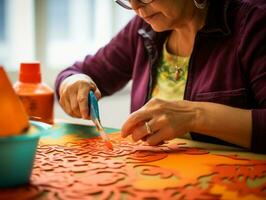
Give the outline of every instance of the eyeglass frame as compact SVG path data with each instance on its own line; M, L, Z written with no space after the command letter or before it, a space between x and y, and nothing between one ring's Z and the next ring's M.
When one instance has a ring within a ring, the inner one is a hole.
M124 8L128 10L132 10L133 8L128 6L125 4L120 0L114 0L117 4ZM148 4L154 1L155 0L137 0L139 3L144 4ZM130 3L130 0L127 1Z

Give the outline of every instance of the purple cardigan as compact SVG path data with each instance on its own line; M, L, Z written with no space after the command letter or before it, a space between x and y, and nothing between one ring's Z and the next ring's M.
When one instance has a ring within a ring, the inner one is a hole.
M266 67L265 63L266 55L266 27L265 23L266 19L266 5L264 0L215 0L210 2L209 10L206 21L206 25L197 33L189 65L188 77L186 86L184 99L194 101L214 102L240 108L248 109L252 109L252 144L251 150L255 152L266 152ZM136 16L104 47L100 49L94 56L90 55L86 56L83 62L77 62L72 66L62 71L58 76L56 82L56 89L58 98L58 89L61 82L67 77L74 74L83 73L88 75L95 81L103 96L110 95L124 87L130 79L134 82L132 84L131 101L131 113L144 105L150 97L152 87L156 73L155 66L161 54L163 43L169 32L158 33L153 31L149 25L145 23L142 19ZM223 144L224 142L215 138L198 134L192 133L193 138L198 140Z

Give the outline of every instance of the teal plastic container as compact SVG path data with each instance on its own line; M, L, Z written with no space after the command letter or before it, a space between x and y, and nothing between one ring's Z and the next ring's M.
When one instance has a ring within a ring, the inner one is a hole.
M34 161L35 156L38 143L40 137L45 134L50 126L44 123L33 121L30 122L31 126L24 134L16 136L0 137L0 188L12 187L29 183L30 178L33 167Z

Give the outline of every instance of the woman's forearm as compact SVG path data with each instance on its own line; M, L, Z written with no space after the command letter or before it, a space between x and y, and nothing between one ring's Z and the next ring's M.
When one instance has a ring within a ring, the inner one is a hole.
M196 132L215 137L223 140L243 147L250 148L251 144L252 124L251 110L240 109L219 104L206 102L194 102L194 106L196 110L197 115L195 119L194 128L193 132Z

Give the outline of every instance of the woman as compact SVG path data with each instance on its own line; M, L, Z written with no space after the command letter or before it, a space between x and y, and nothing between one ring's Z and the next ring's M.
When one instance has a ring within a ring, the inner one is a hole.
M59 74L56 83L57 92L61 105L66 113L74 117L88 118L87 95L89 90L93 90L97 98L112 94L123 87L129 80L133 79L131 98L131 109L132 113L124 124L121 133L124 138L131 135L134 140L145 140L152 146L190 132L193 139L223 144L232 144L243 147L255 152L266 152L266 60L265 35L266 5L263 0L202 0L136 0L128 1L116 0L116 2L125 8L134 10L137 16L131 20L123 30L93 56L87 56L83 62L77 62Z

